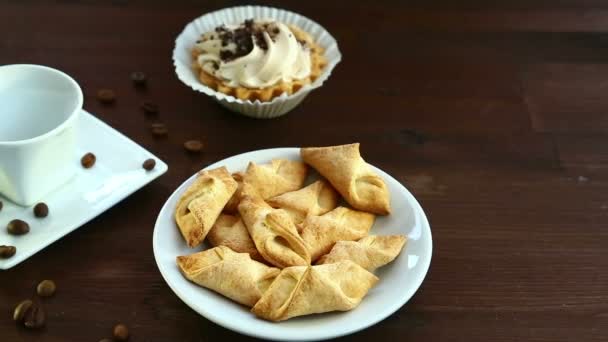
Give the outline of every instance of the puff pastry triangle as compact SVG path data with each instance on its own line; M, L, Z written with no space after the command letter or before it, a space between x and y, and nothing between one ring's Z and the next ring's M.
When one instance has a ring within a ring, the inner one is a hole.
M216 221L214 225L207 235L207 239L212 246L226 246L239 253L248 253L252 259L263 262L264 260L257 250L253 241L250 236L246 227L240 216L234 215L221 214Z
M378 268L391 262L399 255L407 240L405 236L400 235L380 236L376 236L370 235L358 241L340 241L336 243L329 253L320 258L317 264L328 264L348 260L353 261L367 270L371 272Z
M267 203L273 207L285 210L291 217L294 223L298 226L309 215L322 215L332 210L336 207L338 199L338 195L328 182L323 180L319 180L299 190L288 192L278 196L268 199Z

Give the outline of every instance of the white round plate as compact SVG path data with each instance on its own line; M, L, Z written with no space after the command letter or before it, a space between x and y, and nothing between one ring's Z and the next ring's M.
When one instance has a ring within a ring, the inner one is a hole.
M176 256L187 255L207 248L207 244L195 250L188 248L173 219L174 208L180 196L196 177L196 174L184 182L170 197L161 210L156 222L153 235L153 248L156 261L160 271L165 280L178 297L193 309L208 319L229 329L248 335L265 339L298 341L327 339L346 335L366 328L384 319L396 311L411 298L423 281L430 264L432 252L432 240L430 226L422 209L411 193L395 179L378 168L372 167L385 181L391 194L392 214L384 217L378 216L370 234L384 235L403 234L409 238L404 249L394 262L375 271L380 280L356 309L348 312L338 312L297 317L280 323L269 322L259 319L250 312L247 307L237 304L210 290L200 287L184 278L176 265ZM249 152L228 158L207 167L209 169L226 166L230 172L244 170L250 161L261 164L277 158L300 160L298 148L276 148Z

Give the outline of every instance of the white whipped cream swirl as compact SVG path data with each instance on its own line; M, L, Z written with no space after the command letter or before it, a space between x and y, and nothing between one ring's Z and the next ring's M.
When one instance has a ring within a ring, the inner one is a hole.
M197 59L198 65L206 72L222 80L228 85L232 87L262 88L274 85L282 81L287 82L303 79L309 76L311 71L311 62L309 49L299 43L292 32L285 24L278 22L272 22L271 25L277 29L272 38L267 31L262 33L268 49L261 48L252 36L253 48L248 54L226 62L220 58L222 50L235 50L236 46L233 42L222 48L222 41L216 33L205 35L202 41L196 44L196 49L201 52Z

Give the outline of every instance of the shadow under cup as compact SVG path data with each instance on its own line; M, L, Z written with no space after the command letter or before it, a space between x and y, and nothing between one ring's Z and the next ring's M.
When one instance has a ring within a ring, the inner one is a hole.
M37 65L9 65L0 67L0 143L0 193L19 205L31 205L59 186L67 182L74 175L77 165L75 124L83 103L83 96L79 85L69 76L55 69Z

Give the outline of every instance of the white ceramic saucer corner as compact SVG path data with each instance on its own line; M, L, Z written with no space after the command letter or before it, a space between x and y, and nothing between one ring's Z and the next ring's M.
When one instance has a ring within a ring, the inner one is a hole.
M98 159L91 169L82 168L78 157L74 162L79 164L76 176L70 181L42 199L49 207L49 216L39 219L34 217L31 207L20 207L1 197L4 204L0 212L0 245L14 245L17 249L17 253L9 259L0 259L0 269L9 269L81 226L166 172L168 168L165 163L145 149L89 113L83 110L77 122L77 146L79 156L92 151ZM30 232L22 236L10 236L4 228L11 219L22 219L30 224ZM142 168L143 161L151 157L157 161L154 170L147 171Z
M378 217L370 233L379 235L404 234L409 238L404 250L396 260L376 272L380 280L356 309L348 312L339 312L298 317L279 323L268 322L257 318L246 307L239 305L220 295L186 280L180 273L175 261L177 256L190 254L199 251L187 247L173 219L173 212L179 197L193 181L196 175L185 181L170 197L161 210L156 222L153 235L153 248L156 261L160 271L165 280L178 297L194 310L208 319L229 329L248 335L265 339L289 341L316 340L330 339L359 331L379 322L395 312L411 298L422 283L430 265L432 250L432 237L429 223L421 207L411 193L395 179L378 168L372 167L386 182L391 194L392 215L383 217ZM265 163L275 158L300 160L298 148L278 148L245 153L225 159L207 167L209 169L225 166L232 172L246 169L247 162Z

